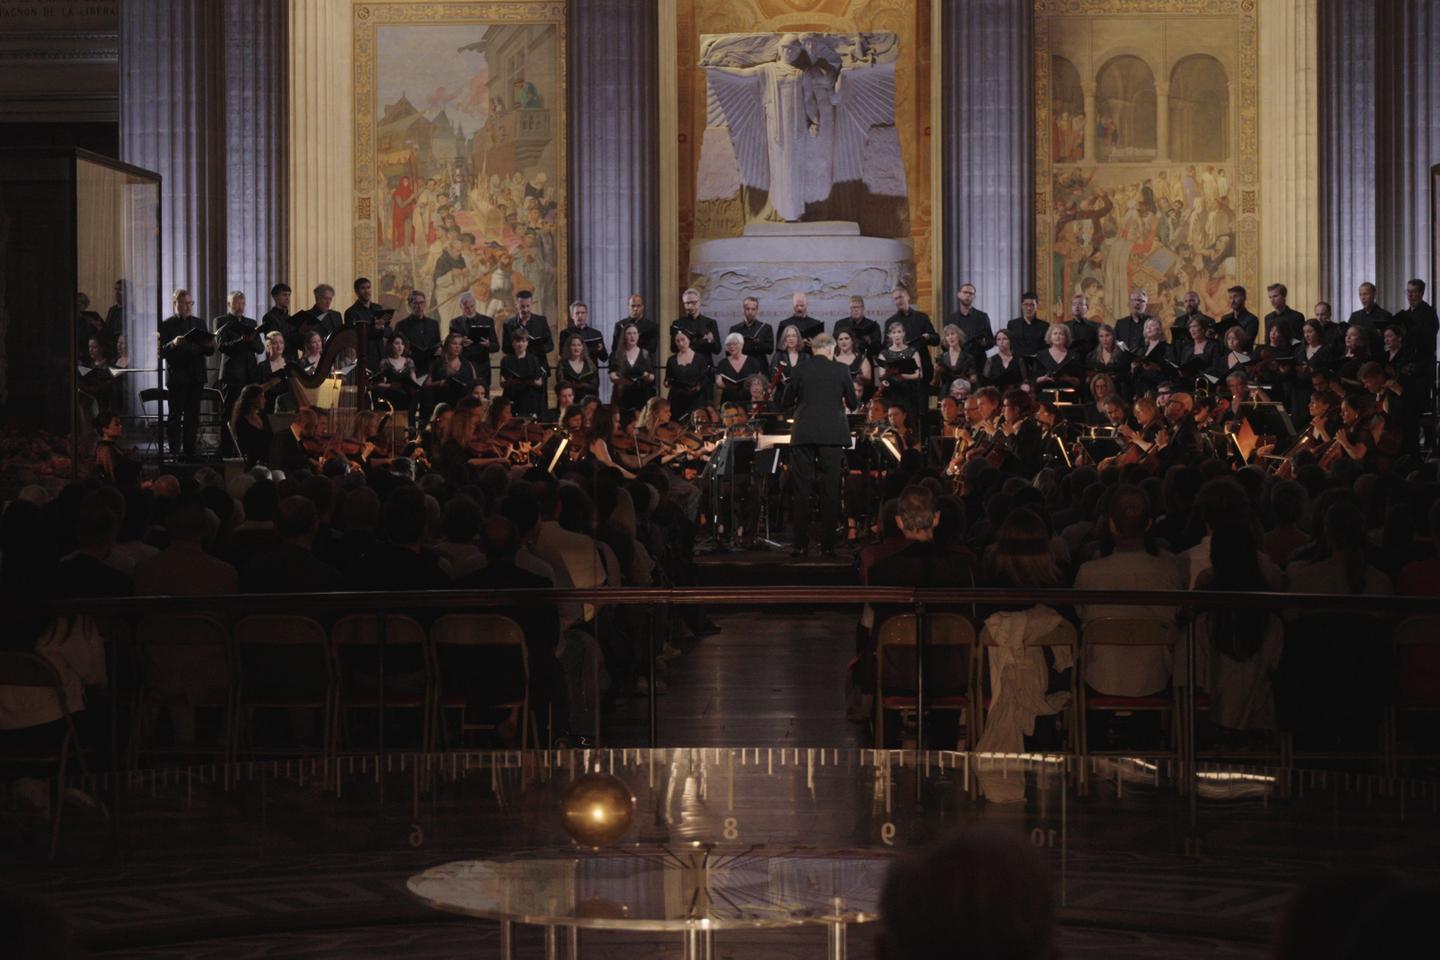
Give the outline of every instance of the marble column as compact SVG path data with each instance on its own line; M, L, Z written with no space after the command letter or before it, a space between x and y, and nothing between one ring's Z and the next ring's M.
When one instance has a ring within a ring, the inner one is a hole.
M353 303L352 283L355 278L354 223L359 218L351 206L354 188L352 14L350 0L307 0L291 4L289 13L288 228L288 281L295 290L298 304L317 283L328 283L336 288L336 310Z
M1376 133L1381 158L1377 180L1377 277L1379 303L1393 311L1404 307L1404 283L1413 276L1427 280L1427 299L1433 302L1438 278L1431 274L1430 167L1440 162L1440 38L1440 10L1433 0L1391 0L1380 5L1375 34L1378 42Z
M1377 277L1376 221L1376 113L1376 5L1340 0L1320 0L1318 60L1321 245L1321 298L1332 301L1334 317L1343 320L1356 308L1356 292L1360 283Z
M1259 128L1260 167L1259 212L1260 246L1259 281L1262 287L1276 281L1287 285L1290 305L1309 316L1316 300L1329 296L1321 286L1319 192L1317 56L1318 0L1274 0L1260 6L1260 31L1266 50L1259 60L1260 79ZM1252 292L1252 301L1264 304L1264 289Z
M259 318L269 307L268 288L285 276L288 139L288 0L224 0L224 29L226 197L226 285L248 294L248 315ZM301 294L296 296L296 307L309 304Z
M625 315L627 297L636 291L646 298L648 315L668 331L668 321L678 314L679 290L659 290L659 157L658 12L655 0L588 0L570 5L568 39L570 138L570 298L587 301L591 324L604 332L608 342L616 322ZM562 328L567 318L556 316L551 323Z
M1018 295L1032 284L1034 215L1033 40L1032 4L1003 0L974 0L945 5L941 12L941 48L950 54L941 59L941 146L943 275L937 284L935 319L939 323L952 309L958 284L968 281L977 284L977 305L1001 325L1018 312ZM1093 87L1087 89L1086 157L1093 157Z
M168 310L170 292L179 286L189 289L196 298L196 313L209 316L223 311L226 288L226 232L225 227L226 157L224 72L217 67L224 42L224 7L204 0L149 0L143 3L120 3L120 109L121 159L162 175L161 214L161 280L164 304Z

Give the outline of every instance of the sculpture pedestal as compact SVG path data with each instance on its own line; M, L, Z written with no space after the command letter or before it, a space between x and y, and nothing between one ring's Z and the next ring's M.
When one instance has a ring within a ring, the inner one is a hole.
M702 291L706 314L721 322L722 333L727 322L740 322L742 315L741 300L752 295L760 301L762 319L774 323L790 315L792 294L806 292L810 316L825 320L829 330L836 320L849 315L849 297L856 295L866 298L868 316L887 316L890 312L890 293L897 282L913 276L913 250L910 241L859 236L858 223L827 221L811 223L758 223L747 226L743 237L692 241L689 283Z

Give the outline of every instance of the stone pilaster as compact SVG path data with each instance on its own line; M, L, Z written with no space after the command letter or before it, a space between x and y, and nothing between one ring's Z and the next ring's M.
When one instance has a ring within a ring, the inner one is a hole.
M1260 59L1260 279L1263 285L1279 281L1288 287L1290 305L1309 316L1316 301L1336 295L1322 286L1320 224L1318 215L1320 162L1318 139L1317 42L1319 0L1274 0L1260 6L1260 30L1264 52ZM1252 303L1265 304L1264 290L1251 292Z
M588 0L570 5L568 57L570 132L570 298L588 302L591 325L603 330L608 342L617 321L625 315L627 298L636 291L646 298L649 316L661 323L662 334L668 330L668 321L678 314L679 290L659 290L659 160L658 9L654 0ZM566 317L551 318L562 329Z
M957 286L967 281L977 284L977 305L1001 325L1018 312L1018 295L1030 285L1034 220L1033 21L1031 4L1002 0L971 0L944 5L940 18L942 89L937 107L941 112L941 166L943 273L937 284L935 319L938 323L954 309ZM1087 150L1094 150L1087 134Z

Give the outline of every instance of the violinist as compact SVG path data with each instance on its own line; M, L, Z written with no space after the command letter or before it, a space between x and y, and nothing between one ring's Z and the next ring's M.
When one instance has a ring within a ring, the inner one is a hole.
M229 425L230 436L247 470L259 462L266 462L269 457L274 434L266 409L267 404L265 391L260 384L248 384L239 392ZM283 334L276 331L271 331L283 352L284 346Z
M1044 431L1033 415L1031 396L1021 389L1011 389L1004 394L1002 406L1003 415L999 425L998 441L1011 455L1006 462L1019 476L1032 477L1043 467Z
M320 454L318 434L318 415L313 408L305 407L297 411L289 427L273 436L267 464L273 470L281 470L288 476L295 476L305 471L315 470L316 458Z
M1162 434L1165 422L1154 399L1148 396L1142 396L1135 400L1133 408L1134 419L1133 424L1129 423L1117 424L1117 434L1131 443L1134 451L1143 457L1157 441ZM1106 411L1109 416L1115 417L1114 411Z
M750 416L755 417L769 411L770 403L772 396L771 383L764 376L757 374L751 376L746 382L746 387L748 394L748 401L746 405Z
M615 390L614 403L624 409L638 411L655 392L656 368L652 355L640 345L641 327L633 323L624 327L610 361L609 378Z
M393 454L390 443L384 433L389 414L370 409L357 412L350 436L339 441L339 449L353 463L357 463L368 469L388 462Z
M887 404L886 415L887 423L882 435L893 440L900 451L906 453L920 450L918 435L910 424L910 411L901 401L893 400Z
M928 350L922 358L920 349L907 343L907 328L901 320L891 320L886 329L887 347L879 353L875 363L875 375L880 386L878 392L888 400L900 402L908 408L923 411L926 406L926 387L922 379L928 356ZM903 368L914 365L915 370L907 370Z
M1193 395L1185 392L1178 392L1171 395L1165 407L1165 434L1159 441L1160 447L1157 464L1162 474L1172 466L1189 464L1198 460L1199 442L1195 421L1193 417L1194 403Z
M543 416L545 409L545 393L544 388L547 371L542 360L529 352L532 338L524 327L512 329L510 337L511 352L501 360L500 368L503 397L512 404L517 415L536 417Z
M1071 349L1072 330L1067 324L1053 323L1047 335L1048 347L1036 355L1035 362L1036 377L1035 383L1037 390L1079 389L1083 379L1084 369L1084 358L1078 351Z
M719 362L715 376L715 384L720 389L722 402L738 403L748 398L747 381L754 375L764 376L767 370L766 362L759 356L751 356L744 353L745 339L740 332L731 332L724 340L724 356Z
M1127 349L1120 345L1114 328L1103 324L1097 332L1098 342L1096 348L1087 356L1085 365L1087 377L1092 379L1099 375L1107 375L1115 386L1123 392L1128 389L1133 358Z
M564 412L569 408L578 404L573 385L567 383L557 386L555 392L556 401L555 418L557 423Z
M617 408L613 405L600 405L595 411L585 434L585 448L590 459L600 466L618 470L625 479L632 480L636 478L635 473L618 463L612 453L611 445L621 433L616 418ZM629 455L635 455L635 447L633 437L628 438Z
M1384 415L1391 429L1398 429L1405 423L1406 405L1402 397L1403 389L1388 373L1385 367L1373 360L1361 366L1358 373L1365 392L1373 399L1375 413Z
M873 371L868 357L863 353L856 353L854 336L849 328L839 329L835 336L836 346L834 360L846 365L850 373L857 397L862 403L867 402L873 390Z
M1355 393L1345 397L1341 404L1342 427L1333 434L1333 444L1320 458L1321 465L1328 469L1341 459L1347 459L1361 464L1365 472L1385 472L1396 449L1386 449L1385 436L1388 425L1384 414L1376 411L1373 399L1369 394Z
M1014 388L1029 389L1030 369L1031 361L1015 352L1016 342L1010 329L996 331L994 338L995 353L986 359L980 374L980 383L1002 390ZM1039 321L1048 331L1049 325Z
M1114 379L1105 373L1095 373L1089 379L1089 390L1092 400L1084 405L1079 419L1088 425L1104 425L1106 421L1103 413L1100 408L1101 402L1108 397L1120 395Z
M443 401L453 404L469 393L478 381L478 372L473 364L463 356L465 337L458 333L451 333L444 340L441 356L430 363L425 390L428 405Z
M371 379L371 395L375 400L387 403L392 409L404 411L413 417L416 413L419 388L414 361L406 355L406 341L401 337L392 335L384 341L385 353ZM433 408L430 415L434 416Z
M963 379L974 383L978 375L977 360L966 347L965 333L956 323L947 323L942 330L940 350L935 358L932 382L939 396L948 395L952 382ZM980 359L984 361L983 352Z
M431 458L436 469L440 470L449 482L458 487L472 482L472 467L495 462L502 458L496 457L489 446L477 441L480 424L479 408L453 409L444 422L443 434L439 436L438 455Z
M710 361L708 355L697 350L689 328L673 325L671 334L674 351L667 361L665 368L665 381L668 391L668 399L672 410L677 417L683 417L708 400L710 392Z
M569 387L576 398L599 394L599 377L598 370L587 348L587 344L581 334L572 329L562 335L561 358L555 368L555 382L557 393L561 387Z

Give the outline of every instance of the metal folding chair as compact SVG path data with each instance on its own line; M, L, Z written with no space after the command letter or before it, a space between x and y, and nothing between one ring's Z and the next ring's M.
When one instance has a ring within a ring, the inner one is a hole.
M345 713L357 710L376 710L381 738L384 734L385 712L394 709L419 711L421 721L421 750L433 750L433 728L435 683L433 665L424 628L411 617L395 614L355 614L343 617L332 627L331 636L334 645L338 679L337 714L334 728L337 738L346 731ZM397 688L385 663L409 647L424 670L424 686L418 691ZM375 679L375 690L355 690L354 678L361 674Z
M529 704L529 662L523 632L517 623L508 617L486 614L448 614L437 619L430 632L435 682L435 719L432 727L438 737L444 734L443 717L446 710L460 710L460 736L470 731L497 732L503 722L492 719L483 721L467 718L467 707L479 706L496 712L520 710L520 747L526 747L532 728ZM473 651L486 648L499 652L510 651L518 660L518 672L506 677L508 682L519 687L513 694L502 694L498 700L478 705L471 700L462 680L470 665L459 664L462 650Z
M70 757L74 755L84 775L89 773L82 746L66 701L62 678L53 663L38 654L15 651L0 652L0 687L9 687L24 692L18 694L53 707L62 722L54 737L28 737L23 729L8 731L0 739L0 763L22 766L54 766L53 780L55 785L52 804L53 811L49 859L53 860L57 851L64 803L65 778Z
M925 615L925 644L926 710L957 712L971 742L977 726L975 711L975 682L978 675L974 626L967 617L957 613L938 612ZM886 710L902 713L916 711L918 700L915 687L917 627L915 614L890 615L881 625L877 636L874 742L878 749L885 746L884 722ZM954 677L957 670L964 672L960 678Z

